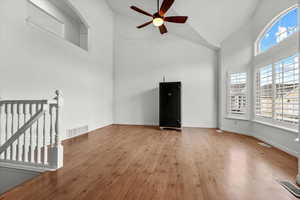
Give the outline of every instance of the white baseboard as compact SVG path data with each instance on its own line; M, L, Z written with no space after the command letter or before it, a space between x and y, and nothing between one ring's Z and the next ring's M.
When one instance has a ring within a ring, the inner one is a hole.
M159 126L159 124L157 123L141 123L137 122L139 123L131 122L127 122L129 123L123 122L116 122L112 124L119 125L127 125L131 126L129 125L136 126Z
M228 132L229 132L241 135L250 136L251 138L252 135L248 133L239 131L237 130L229 129L225 128L221 128L221 130Z
M197 128L217 128L216 124L206 123L194 123L184 122L183 124L182 122L182 127ZM138 122L136 123L132 122L126 123L122 122L118 123L117 122L113 124L124 125L129 125L146 126L159 126L159 124L157 123L142 123Z
M270 140L262 136L256 135L252 135L248 133L234 130L229 130L225 128L221 130L223 130L228 132L232 132L233 133L247 136L252 137L259 140L263 141L265 143L269 144L274 147L282 151L286 152L286 153L295 157L298 157L298 152L295 151L286 146L280 144L272 140Z
M217 128L217 125L214 123L205 123L189 122L183 122L182 125L183 127L196 128Z
M298 157L298 152L295 151L291 149L286 146L281 145L274 141L266 139L265 137L259 136L251 136L253 137L260 140L277 148L281 150L282 151L286 152L286 153L295 157Z
M63 141L66 140L78 137L79 136L81 136L89 133L98 129L104 128L104 127L108 126L113 125L112 122L108 122L110 123L104 123L99 126L90 128L86 131L81 133L82 134L71 137L65 137L63 140Z
M101 125L94 126L90 126L90 128L88 132L90 132L94 131L98 129L105 128L105 127L113 125L113 122L108 122L104 123L101 124L99 123Z

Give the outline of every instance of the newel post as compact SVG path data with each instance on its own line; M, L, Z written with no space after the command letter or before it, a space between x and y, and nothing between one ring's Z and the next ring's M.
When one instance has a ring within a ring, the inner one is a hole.
M63 167L63 147L61 143L61 128L60 124L61 118L61 108L63 104L63 100L61 91L57 90L55 92L56 96L54 99L56 102L56 106L55 129L55 133L54 144L52 148L51 146L51 158L52 156L51 163L52 167L56 169Z

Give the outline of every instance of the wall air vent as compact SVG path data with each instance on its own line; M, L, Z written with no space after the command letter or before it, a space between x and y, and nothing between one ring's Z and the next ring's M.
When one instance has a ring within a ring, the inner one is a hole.
M89 129L88 130L88 125L84 126L72 129L67 130L67 135L66 133L67 138L71 138L82 135L82 134L87 133Z

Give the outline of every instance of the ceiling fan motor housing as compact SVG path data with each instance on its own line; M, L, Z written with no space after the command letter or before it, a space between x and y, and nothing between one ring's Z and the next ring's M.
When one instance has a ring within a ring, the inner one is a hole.
M163 15L162 17L158 12L154 14L153 15L154 20L155 18L159 18L164 19Z

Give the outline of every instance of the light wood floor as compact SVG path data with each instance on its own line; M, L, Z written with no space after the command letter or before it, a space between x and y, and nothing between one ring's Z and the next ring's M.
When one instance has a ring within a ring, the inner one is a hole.
M65 142L65 167L55 172L48 172L8 192L0 197L1 200L42 200L46 199L57 200L81 199L92 200L205 200L285 200L296 199L277 183L276 179L286 179L294 181L297 170L297 159L273 148L269 149L258 145L257 140L247 137L229 133L219 134L213 129L185 128L182 133L174 131L161 131L152 127L132 126L120 126L114 125Z

